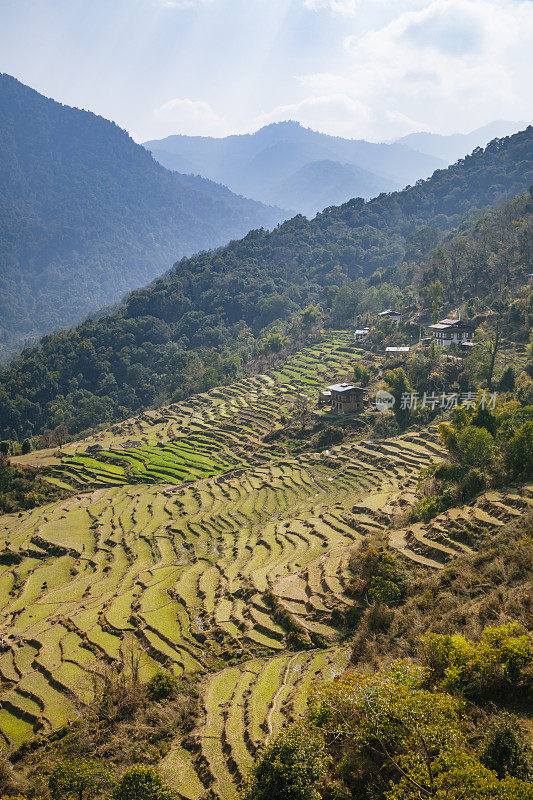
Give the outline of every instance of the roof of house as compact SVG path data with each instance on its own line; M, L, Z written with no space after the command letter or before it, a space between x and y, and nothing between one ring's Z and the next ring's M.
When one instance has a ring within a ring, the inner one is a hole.
M356 336L358 334L364 335L362 334L368 334L370 329L368 328L365 328L361 329L356 329L355 332Z
M431 330L438 331L458 329L461 330L475 330L474 326L470 323L463 320L446 318L446 319L441 320L437 323L427 327Z
M326 387L331 391L339 392L342 393L346 392L346 393L355 391L360 392L366 392L367 390L362 387L347 383L340 383Z
M385 352L408 352L410 351L410 347L408 346L390 346L386 347Z
M379 316L400 316L400 312L397 311L390 308L378 313Z

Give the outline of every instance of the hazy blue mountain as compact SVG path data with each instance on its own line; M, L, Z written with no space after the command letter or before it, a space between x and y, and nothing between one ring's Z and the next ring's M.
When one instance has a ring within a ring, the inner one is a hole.
M417 151L442 160L450 164L470 153L477 147L483 147L494 139L510 135L526 127L526 122L512 122L500 120L488 124L469 133L461 134L444 135L420 132L411 134L396 140L396 144L403 144Z
M288 215L232 193L229 189L197 176L170 173L116 124L93 114L48 99L8 75L0 74L0 357L28 338L80 319L85 314L120 299L127 291L147 282L164 272L177 258L226 243L245 234L250 228L271 227Z
M395 188L392 180L388 185L385 180L373 173L353 165L329 160L309 162L279 183L279 195L284 197L287 207L299 209L309 217L331 205L341 205L347 198L358 197L371 198L384 191L391 191Z
M175 135L143 144L159 162L170 169L195 173L227 185L233 191L261 201L308 214L313 214L324 207L359 196L367 199L384 191L399 189L431 174L436 169L446 165L442 160L419 153L401 144L382 144L331 136L305 128L295 121L270 124L254 133L217 138ZM333 170L332 163L338 164L340 168Z

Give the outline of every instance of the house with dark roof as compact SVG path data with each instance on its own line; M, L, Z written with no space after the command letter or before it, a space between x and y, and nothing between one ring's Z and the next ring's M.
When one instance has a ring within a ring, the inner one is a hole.
M472 342L476 328L470 323L459 319L446 318L428 327L432 334L434 340L439 344L446 347L454 343L460 345L464 343Z
M343 413L348 413L362 410L368 401L368 392L366 388L348 383L339 383L327 387L327 390L330 394L331 410Z

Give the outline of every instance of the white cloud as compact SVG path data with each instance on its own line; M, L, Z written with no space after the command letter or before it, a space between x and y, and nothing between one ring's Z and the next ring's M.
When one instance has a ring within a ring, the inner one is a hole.
M348 138L362 138L373 139L380 138L385 126L389 137L398 137L423 128L423 123L414 120L399 112L389 110L379 114L369 105L342 92L332 93L309 97L297 103L278 106L271 111L257 117L253 124L258 127L271 123L292 119L316 130Z
M325 8L341 14L353 14L361 4L361 0L304 0L304 6L311 9L316 10Z
M191 135L221 136L226 134L227 130L226 120L213 110L209 104L201 100L193 100L189 98L174 98L165 103L154 111L155 116L167 123L173 124L175 128L173 132Z
M447 132L471 128L502 117L521 118L533 116L533 103L530 87L533 60L531 44L533 37L533 3L527 0L431 0L421 9L403 11L385 26L360 35L346 35L345 42L347 57L344 70L335 74L327 73L308 74L301 77L301 84L313 94L303 102L308 106L311 100L343 96L347 115L355 118L354 109L360 109L361 127L369 126L385 139L395 136L397 129L416 121L417 126Z
M182 9L189 8L193 8L200 5L212 2L212 0L154 0L160 5L170 8Z
M388 5L392 6L391 0L303 0L304 7L313 10L329 10L335 13L347 16L368 10L369 6L386 8ZM410 6L419 6L424 3L424 0L400 0L394 0L394 5L398 13Z

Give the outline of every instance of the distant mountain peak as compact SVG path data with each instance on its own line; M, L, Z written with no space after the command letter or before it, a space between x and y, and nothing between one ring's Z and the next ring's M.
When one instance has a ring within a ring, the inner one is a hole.
M307 214L313 214L325 207L344 202L355 196L363 196L366 200L382 192L402 188L446 165L442 161L399 144L382 144L333 136L315 131L292 119L271 123L250 134L234 135L219 139L181 136L172 136L144 144L159 162L170 169L195 173L227 185L233 191L269 204L292 209Z
M303 125L299 121L289 119L270 123L259 128L255 133L259 133L262 131L275 129L278 130L296 130L294 129L311 130Z
M440 158L449 163L453 163L459 158L466 156L479 146L483 147L495 138L501 138L513 134L526 127L526 123L501 120L496 120L467 133L441 134L426 132L416 132L400 138L396 142L424 154Z

